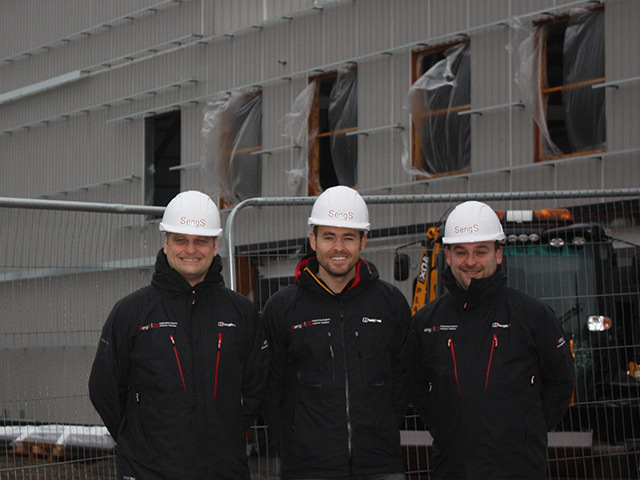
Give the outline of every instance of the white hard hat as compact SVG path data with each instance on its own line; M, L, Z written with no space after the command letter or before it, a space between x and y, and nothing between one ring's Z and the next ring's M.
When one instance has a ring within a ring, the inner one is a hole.
M308 220L309 227L320 226L330 226L355 229L368 232L370 227L368 211L367 207L362 197L354 189L344 186L336 186L327 189L317 198L313 206L311 214Z
M178 194L170 201L165 210L162 221L159 226L160 231L165 232L194 235L216 237L220 236L222 232L220 215L217 207L209 196L199 191L186 191Z
M455 207L448 217L445 226L445 235L442 239L444 244L452 244L491 241L503 241L505 237L502 226L498 217L492 208L483 203L475 201L467 201Z

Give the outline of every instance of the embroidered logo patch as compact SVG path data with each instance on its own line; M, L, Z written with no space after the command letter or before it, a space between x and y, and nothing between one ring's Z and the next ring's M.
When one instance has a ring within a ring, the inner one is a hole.
M217 325L219 327L236 327L236 324L232 323L227 323L219 321Z
M330 318L324 318L322 319L315 319L307 321L297 324L291 326L291 329L294 330L317 325L329 324L330 322Z
M556 340L556 348L560 348L566 344L566 340L565 340L564 336L561 336L560 338Z
M382 323L382 320L380 319L374 319L366 317L363 317L362 319L362 323Z
M429 327L425 328L424 331L426 333L432 333L440 331L456 331L458 327L458 325L438 325L440 326Z
M140 331L143 331L156 328L176 328L178 324L177 322L153 322L146 325L140 325L139 328Z
M510 326L510 324L501 324L497 322L493 322L492 324L492 328L509 328Z

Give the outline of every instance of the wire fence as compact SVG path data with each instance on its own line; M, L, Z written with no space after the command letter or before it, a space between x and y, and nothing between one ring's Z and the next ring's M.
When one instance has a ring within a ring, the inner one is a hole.
M640 188L608 191L503 193L366 197L373 225L363 257L377 266L382 278L398 286L412 304L425 259L429 260L434 275L442 268L442 259L428 235L457 203L471 198L481 200L502 211L519 211L519 222L504 225L511 239L503 248L510 284L528 291L552 305L571 338L578 378L572 405L562 424L549 434L549 478L637 478L640 441L640 294L638 269L640 234ZM150 281L155 256L162 243L157 224L163 208L0 199L3 228L0 232L0 361L0 478L115 479L114 445L88 400L88 376L103 322L115 301ZM314 198L249 199L225 214L226 222L221 248L227 284L253 300L260 309L272 293L292 282L297 261L307 252L307 218ZM408 479L430 479L431 436L410 407L402 431L402 447ZM276 453L271 446L268 427L259 420L246 437L252 478L277 480L279 467ZM573 220L528 220L523 211L566 208ZM429 294L440 294L438 287L429 286Z

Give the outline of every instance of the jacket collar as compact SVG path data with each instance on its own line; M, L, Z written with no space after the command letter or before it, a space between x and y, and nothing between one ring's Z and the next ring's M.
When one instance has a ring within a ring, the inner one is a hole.
M311 252L298 263L295 273L296 280L301 286L318 291L324 291L334 296L340 295L351 291L359 287L369 283L377 279L379 275L375 265L361 258L356 265L356 276L347 284L342 292L333 292L317 275L319 269L319 265L315 253Z
M468 306L474 306L484 302L495 297L506 284L506 273L502 265L498 265L495 273L491 276L479 279L472 279L468 289L463 289L457 282L449 266L442 274L442 282L450 293L458 300Z
M203 281L192 287L187 280L169 265L166 255L161 247L157 255L155 266L155 271L152 278L152 284L165 290L172 291L176 293L189 292L209 287L215 284L223 285L222 268L222 262L220 256L216 255Z

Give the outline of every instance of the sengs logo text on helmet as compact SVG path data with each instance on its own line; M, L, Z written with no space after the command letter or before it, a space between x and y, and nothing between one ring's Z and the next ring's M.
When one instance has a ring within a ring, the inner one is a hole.
M195 227L204 227L206 223L205 219L204 218L198 219L192 219L184 217L180 217L180 224L183 225Z
M334 218L340 220L351 220L355 217L353 212L336 212L335 210L331 209L328 212L328 217L330 218Z
M474 225L466 226L462 226L456 225L454 228L454 233L457 234L469 234L478 232L480 228L477 224L472 224Z

